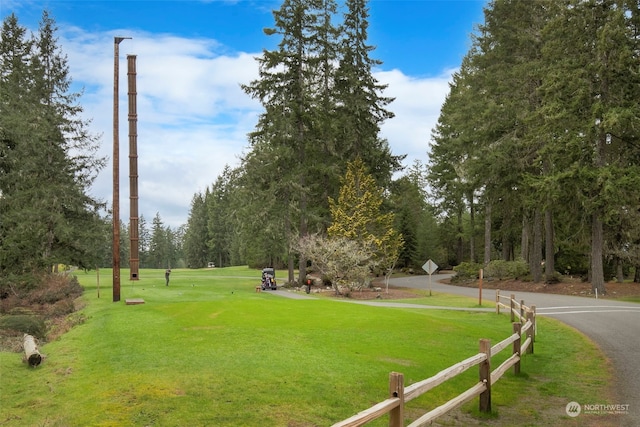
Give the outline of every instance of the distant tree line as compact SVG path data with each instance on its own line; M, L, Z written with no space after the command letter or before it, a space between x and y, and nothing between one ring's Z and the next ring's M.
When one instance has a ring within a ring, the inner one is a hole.
M183 248L185 225L174 228L164 224L159 212L157 212L150 225L144 215L139 216L138 232L139 258L139 268L163 269L172 268L187 268ZM121 222L120 231L120 251L121 267L129 268L130 252L130 238L129 225ZM112 230L111 221L108 217L105 221L105 233L103 237L104 247L107 249L100 260L99 267L112 267ZM207 266L205 264L197 267Z

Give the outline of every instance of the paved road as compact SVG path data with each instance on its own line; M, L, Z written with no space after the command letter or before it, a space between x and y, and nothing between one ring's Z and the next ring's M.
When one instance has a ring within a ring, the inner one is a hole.
M536 305L537 314L555 318L575 328L593 340L611 360L616 374L617 402L578 402L582 404L629 404L629 414L622 419L623 426L640 426L640 304L627 303L593 298L509 291L509 294L514 293L518 301L524 300L526 305ZM451 275L432 275L432 291L478 297L478 289L448 285L438 282ZM394 286L429 289L428 276L415 276L405 278L393 279L391 282ZM495 290L483 290L483 300L495 300Z

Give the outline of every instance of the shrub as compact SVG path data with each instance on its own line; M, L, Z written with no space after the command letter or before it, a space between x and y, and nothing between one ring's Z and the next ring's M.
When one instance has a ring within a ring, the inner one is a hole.
M484 270L485 276L500 280L509 279L518 279L526 276L529 272L528 264L523 260L510 261L498 260L493 260L488 264Z
M549 284L553 284L560 283L562 280L562 275L556 271L554 271L551 277L546 280L545 283Z
M48 331L47 338L48 341L53 341L57 339L62 335L70 330L74 327L78 325L83 324L88 318L82 313L76 312L64 317L58 317L50 319L47 323L47 327Z
M79 284L76 276L58 275L49 275L44 277L41 285L30 293L28 297L29 304L54 304L59 301L72 300L83 294L83 289Z
M484 270L485 277L489 278L493 278L499 280L505 279L509 277L508 270L508 261L502 260L493 260L488 264Z
M26 333L45 340L48 330L47 321L51 323L64 318L75 311L75 300L84 292L75 276L60 274L46 274L38 276L33 276L31 281L24 280L11 282L7 287L8 292L0 298L0 313L7 315L0 318L0 329L3 336L18 336Z
M331 279L325 275L324 274L321 278L323 287L332 287L333 285Z
M75 310L74 301L69 299L64 300L60 300L48 307L47 314L54 317L58 317L67 315L73 313Z
M517 260L508 262L509 271L510 275L516 279L520 279L530 274L530 271L528 263L522 259Z
M453 268L457 275L453 277L454 281L459 281L474 280L479 278L479 272L482 267L482 265L478 263L463 262Z
M566 276L585 276L588 274L589 266L589 258L584 254L589 252L589 246L572 246L560 244L556 258L555 266L557 271Z
M0 318L0 329L12 332L16 334L29 334L41 339L45 338L46 334L46 326L44 320L37 316L22 314L16 315L8 315Z

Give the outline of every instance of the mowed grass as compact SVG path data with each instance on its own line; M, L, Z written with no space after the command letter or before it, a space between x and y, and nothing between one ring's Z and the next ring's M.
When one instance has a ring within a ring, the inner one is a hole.
M495 309L495 303L486 293L482 301L482 305L478 305L479 301L478 298L472 298L438 292L431 292L423 290L411 290L417 293L418 297L410 300L403 299L394 301L397 302L409 302L412 304L420 304L430 306L452 307L477 309L475 308Z
M477 353L479 338L488 338L495 344L511 334L510 318L492 313L377 307L337 302L323 298L297 300L280 297L267 292L255 293L261 272L244 268L193 270L173 270L169 287L165 286L164 270L140 270L140 281L130 282L127 269L122 271L121 302L112 303L111 270L77 274L85 289L83 314L87 320L57 340L40 348L47 358L39 368L29 369L16 353L0 353L0 424L8 426L328 426L387 398L389 372L403 372L407 386ZM493 386L494 419L501 417L501 408L518 408L519 395L526 392L540 401L533 405L529 400L522 409L533 423L539 411L557 403L558 420L563 418L565 404L571 401L601 401L611 377L599 351L582 336L550 319L540 319L538 340L534 355L525 356L519 377L509 373ZM474 368L410 403L406 414L413 419L465 390L477 381L478 371ZM491 360L495 368L510 354L508 349ZM144 298L145 305L124 305L127 298ZM462 409L477 417L475 400ZM456 307L474 303L457 299ZM369 425L387 425L385 418ZM450 302L457 298L444 296Z

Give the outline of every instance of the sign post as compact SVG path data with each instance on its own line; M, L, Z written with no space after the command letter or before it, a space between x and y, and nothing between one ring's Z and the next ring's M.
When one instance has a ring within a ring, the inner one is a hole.
M480 269L479 274L479 306L483 305L482 304L482 293L483 275L483 269Z
M438 269L438 265L430 259L422 266L423 270L429 274L429 295L432 296L432 274Z

